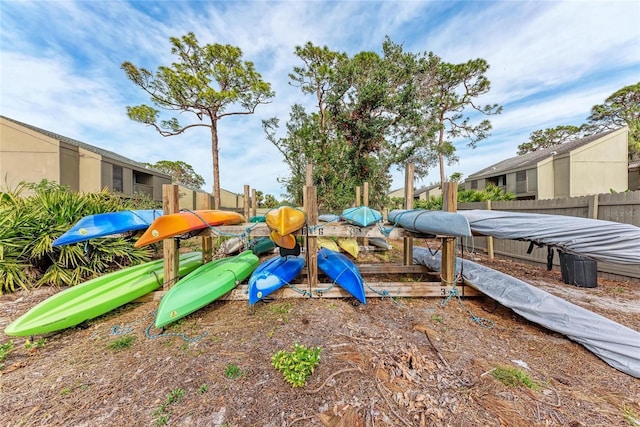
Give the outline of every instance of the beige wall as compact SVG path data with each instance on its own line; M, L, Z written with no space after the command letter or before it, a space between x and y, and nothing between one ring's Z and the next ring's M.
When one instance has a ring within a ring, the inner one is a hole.
M220 190L221 208L231 208L235 209L240 208L244 208L244 195L238 195L226 190L222 189Z
M43 179L60 182L60 148L57 140L56 140L26 128L0 117L0 187L7 185L13 190L21 181L38 183Z
M101 164L101 155L92 152L82 148L79 148L79 191L84 193L97 192L102 191L100 170Z
M542 200L545 199L554 199L554 169L553 158L547 158L537 163L537 198Z
M557 198L570 197L570 192L571 166L571 158L569 154L564 155L553 158L553 165L554 193L553 198Z
M612 189L619 193L628 190L628 132L627 127L598 140L572 151L570 177L571 186L569 196L573 197L603 193L607 193Z

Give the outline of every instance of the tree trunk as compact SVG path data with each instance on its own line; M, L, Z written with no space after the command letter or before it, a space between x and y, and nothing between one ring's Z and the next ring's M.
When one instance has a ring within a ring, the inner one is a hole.
M213 185L214 205L214 209L220 209L221 202L220 197L219 165L218 148L217 120L218 119L212 118L211 134L212 138L212 147L213 169Z

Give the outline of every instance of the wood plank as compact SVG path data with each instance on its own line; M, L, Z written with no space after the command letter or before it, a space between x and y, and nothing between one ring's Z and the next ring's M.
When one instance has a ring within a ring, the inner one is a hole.
M399 298L444 297L448 296L452 288L451 286L441 286L440 282L377 282L368 283L365 292L367 298L377 298L390 297ZM336 285L329 283L318 283L317 287L313 288L311 298L347 298L351 296L348 292ZM248 285L242 284L219 299L223 301L248 301ZM283 287L268 296L274 299L296 299L309 297L289 287ZM462 297L472 297L483 296L481 292L468 285L458 284L457 289ZM159 301L166 291L154 291L134 301L139 302ZM319 293L318 290L330 288Z

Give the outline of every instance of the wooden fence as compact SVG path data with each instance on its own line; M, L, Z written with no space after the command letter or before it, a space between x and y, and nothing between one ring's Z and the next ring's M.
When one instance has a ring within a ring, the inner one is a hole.
M562 215L611 221L630 224L640 227L640 191L545 200L507 201L501 201L469 203L458 203L458 210L483 209ZM543 264L547 264L547 248L538 248L533 250L531 254L527 254L530 243L517 241L498 239L493 239L493 249L495 254L520 260ZM640 266L623 265L606 263L598 263L598 276L605 279L640 281ZM467 248L473 247L477 250L486 250L488 246L488 237L475 237L473 242L467 242ZM554 265L559 266L558 256L554 256ZM638 242L638 251L640 251L640 242Z

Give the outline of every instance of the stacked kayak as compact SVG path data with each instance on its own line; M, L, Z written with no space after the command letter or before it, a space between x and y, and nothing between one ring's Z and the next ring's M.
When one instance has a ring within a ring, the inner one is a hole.
M358 206L360 207L349 208L344 210L341 215L342 219L353 225L364 227L366 227L381 221L382 219L382 214L378 211L367 206Z
M394 210L390 211L388 217L389 221L403 228L412 232L429 235L440 235L460 237L471 237L471 232L469 222L465 216L459 213L418 209L413 210Z
M66 289L52 296L38 304L6 327L5 334L13 336L26 336L49 333L75 326L87 320L95 318L157 289L162 285L164 273L164 260L160 259L109 273ZM178 275L184 276L189 274L201 265L202 255L199 251L180 255Z
M72 227L53 242L53 246L61 246L80 242L95 238L111 236L117 236L125 234L129 232L147 229L153 222L157 218L163 215L163 210L126 210L124 211L111 212L85 216L82 218Z
M302 228L306 223L306 217L304 212L298 209L288 206L282 206L266 213L265 218L267 225L271 231L270 237L277 246L288 249L293 249L296 244L296 240L292 233Z
M364 287L364 282L356 265L341 253L322 248L317 253L318 268L324 272L334 283L339 285L362 303L366 305L366 299Z
M195 210L193 211L184 211L177 213L160 216L156 219L153 222L141 237L136 242L134 246L139 247L191 232L201 230L211 226L230 225L238 224L244 222L244 216L236 212L219 210Z
M163 297L159 305L155 323L156 327L161 328L202 308L234 289L237 285L250 276L258 265L260 259L251 251L245 251L233 257L223 258L203 265L184 278L177 282Z
M300 256L276 256L264 262L258 266L251 276L248 284L249 304L253 305L260 300L286 285L300 274L305 264L304 257Z
M251 240L249 245L251 249L255 254L259 256L263 254L273 250L276 246L274 242L268 237L262 237Z
M351 255L353 258L357 258L359 253L360 248L356 238L339 237L337 240L337 243L340 248Z

